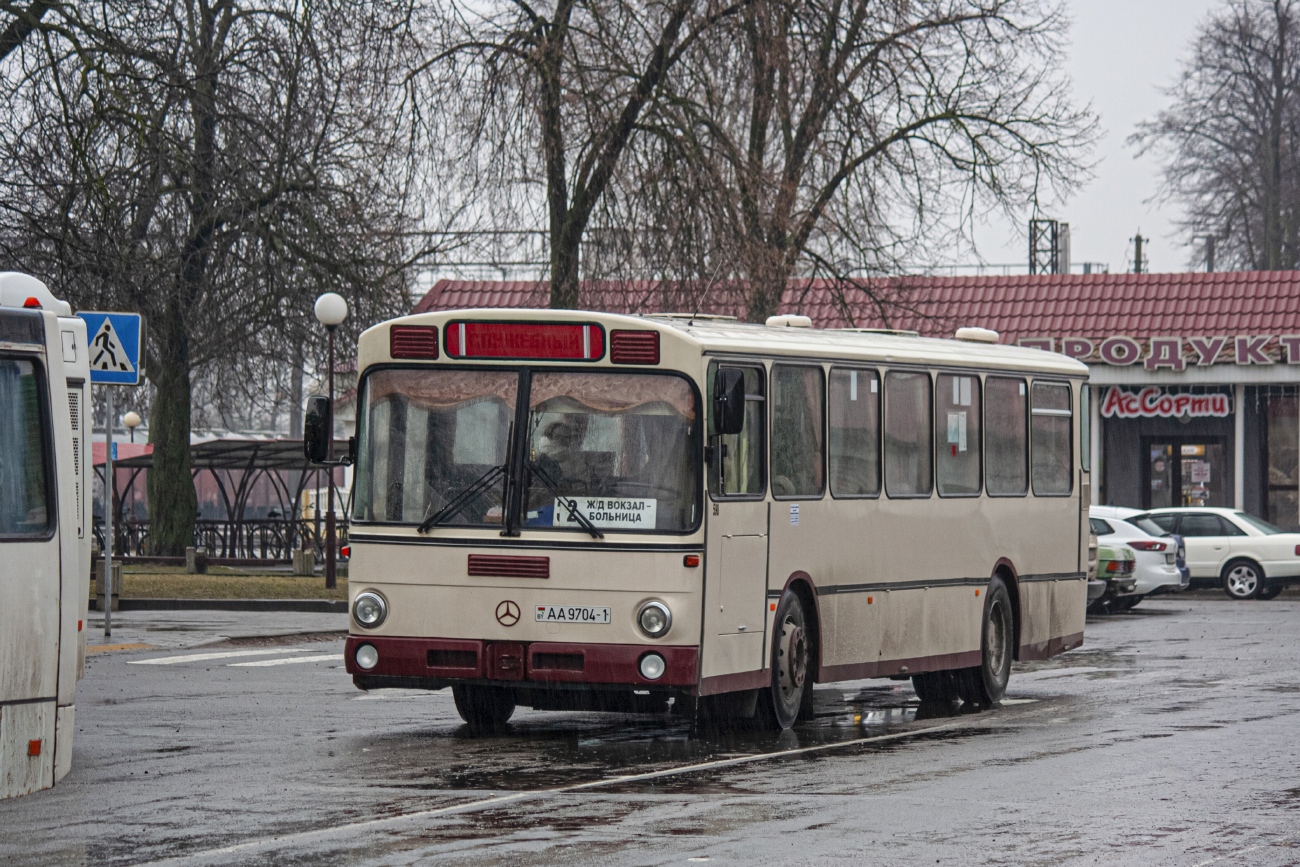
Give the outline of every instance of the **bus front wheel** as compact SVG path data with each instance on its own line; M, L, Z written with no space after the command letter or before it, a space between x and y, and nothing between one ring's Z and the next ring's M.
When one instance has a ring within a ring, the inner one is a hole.
M473 732L480 733L498 732L503 729L515 710L516 704L513 693L505 688L473 685L452 686L453 699L458 713Z
M798 719L812 717L813 650L807 611L798 593L788 591L782 596L776 611L772 651L772 677L768 697L761 703L772 727L782 730L790 729Z
M988 707L998 702L1004 697L1009 681L1013 656L1014 626L1010 596L1002 577L995 576L991 579L984 606L981 645L981 665L958 671L957 679L959 692L963 701L974 706Z

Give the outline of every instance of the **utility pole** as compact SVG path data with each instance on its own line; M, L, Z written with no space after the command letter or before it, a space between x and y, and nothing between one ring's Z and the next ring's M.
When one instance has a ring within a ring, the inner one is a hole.
M1216 236L1212 235L1204 236L1205 252L1205 269L1207 273L1211 273L1215 271L1215 254Z

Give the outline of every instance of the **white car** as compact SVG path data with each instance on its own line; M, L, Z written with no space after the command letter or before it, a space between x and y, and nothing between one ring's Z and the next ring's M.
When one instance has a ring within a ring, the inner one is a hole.
M1109 506L1092 506L1089 510L1091 528L1102 545L1124 545L1134 550L1136 586L1132 594L1121 596L1113 600L1110 607L1114 610L1125 610L1139 603L1145 596L1159 592L1171 592L1186 589L1189 584L1189 576L1179 569L1180 540L1162 527L1147 521L1138 521L1144 514L1141 510Z
M1275 597L1290 583L1300 583L1300 533L1289 533L1245 512L1225 508L1182 507L1156 509L1141 514L1160 527L1183 537L1191 578L1217 579L1229 597L1235 599L1270 599Z

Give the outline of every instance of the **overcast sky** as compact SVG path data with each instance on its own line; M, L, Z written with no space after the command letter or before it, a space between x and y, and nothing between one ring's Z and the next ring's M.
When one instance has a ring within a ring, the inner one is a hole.
M1091 103L1099 115L1104 134L1098 146L1096 176L1077 197L1048 215L1071 224L1072 260L1108 263L1112 272L1131 270L1132 251L1130 240L1138 231L1151 240L1147 254L1150 271L1185 271L1193 251L1187 239L1174 232L1179 209L1150 200L1157 193L1158 165L1151 157L1135 158L1136 150L1125 143L1138 122L1153 117L1168 102L1162 90L1175 80L1196 28L1208 11L1222 5L1223 0L1066 0L1073 19L1070 34L1072 45L1067 63L1077 100ZM1024 263L1027 259L1026 226L1012 226L999 222L979 228L976 238L981 256L990 263Z

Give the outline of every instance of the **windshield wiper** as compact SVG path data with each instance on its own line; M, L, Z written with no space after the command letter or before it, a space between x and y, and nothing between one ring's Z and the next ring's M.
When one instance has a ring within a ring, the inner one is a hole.
M546 489L555 497L557 506L563 505L571 519L577 523L594 538L603 539L604 535L578 508L576 501L563 495L559 492L558 487L545 471L535 462L529 462L527 466L528 471L541 482Z
M505 465L498 465L490 468L476 480L449 501L439 510L424 520L417 528L418 532L423 534L428 532L433 527L445 521L458 513L468 504L471 499L479 494L505 473Z

